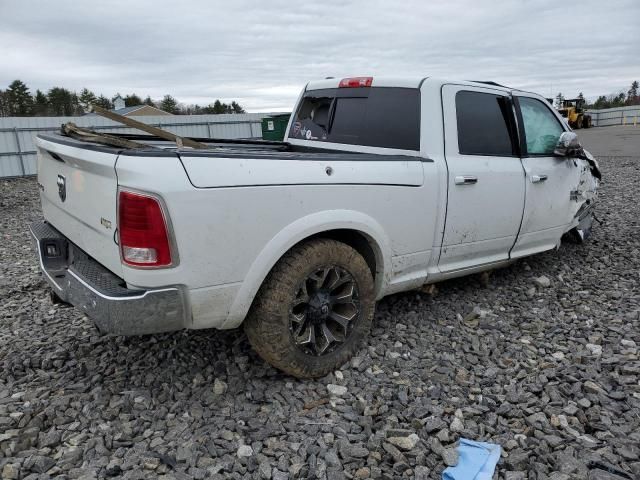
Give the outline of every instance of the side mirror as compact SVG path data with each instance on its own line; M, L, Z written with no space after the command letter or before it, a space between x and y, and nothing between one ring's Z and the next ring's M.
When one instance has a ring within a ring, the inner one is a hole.
M577 135L573 132L563 132L560 136L554 150L554 155L559 156L567 157L574 156L578 156L583 152L583 148L578 139Z

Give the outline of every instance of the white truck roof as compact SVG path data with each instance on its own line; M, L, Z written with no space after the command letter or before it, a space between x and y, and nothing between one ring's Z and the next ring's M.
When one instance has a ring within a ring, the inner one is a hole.
M433 86L438 87L444 84L450 84L482 86L505 91L512 91L514 89L500 85L496 83L481 81L457 80L442 79L438 78L421 76L389 77L387 76L371 76L372 80L371 87L389 87L412 88L419 88L423 82L427 82ZM340 81L344 78L359 78L357 75L352 77L334 77L311 81L306 86L307 91L312 90L338 88ZM367 77L370 76L361 76L360 78Z

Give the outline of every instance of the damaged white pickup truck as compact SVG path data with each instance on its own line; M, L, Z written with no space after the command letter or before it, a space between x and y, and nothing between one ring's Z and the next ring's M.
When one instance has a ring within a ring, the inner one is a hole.
M357 77L310 82L300 95L284 142L201 139L179 139L175 144L149 135L40 135L38 139L38 178L45 221L32 225L42 269L57 299L73 304L91 317L102 332L129 335L188 329L244 327L252 346L267 362L296 377L324 376L350 358L369 331L376 301L386 295L450 278L502 266L513 260L557 247L566 232L583 240L589 233L600 172L594 159L581 148L574 133L541 96L485 82L450 82L430 78L400 79Z

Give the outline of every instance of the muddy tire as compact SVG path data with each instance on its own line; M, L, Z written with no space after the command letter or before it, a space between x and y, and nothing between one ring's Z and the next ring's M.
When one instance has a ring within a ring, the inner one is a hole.
M365 260L355 249L338 241L326 239L316 239L294 247L275 265L262 286L244 323L245 332L253 348L265 361L288 374L301 378L321 377L340 367L356 353L370 329L375 307L374 284L372 274Z

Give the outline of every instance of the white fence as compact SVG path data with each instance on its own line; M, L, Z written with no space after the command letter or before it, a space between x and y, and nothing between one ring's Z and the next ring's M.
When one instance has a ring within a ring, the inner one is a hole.
M74 122L79 126L119 133L142 133L136 130L102 117L93 115L74 117L0 117L0 177L10 177L36 174L36 150L34 141L37 134L58 131L63 123ZM252 113L248 114L236 114L173 116L154 116L132 117L150 125L159 126L180 136L193 137L238 138L261 138L261 120L269 113Z
M592 117L593 126L631 125L635 124L640 126L640 106L636 105L637 106L632 106L595 110L586 110Z

